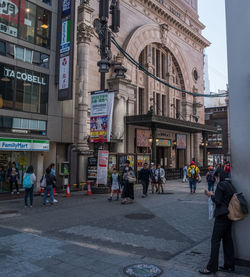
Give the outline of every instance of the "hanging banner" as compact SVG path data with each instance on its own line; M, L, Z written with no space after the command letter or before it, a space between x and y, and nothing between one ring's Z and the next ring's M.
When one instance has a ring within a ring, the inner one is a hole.
M102 92L104 93L94 92L96 93L92 93L91 98L90 131L90 142L108 142L110 141L110 137L112 125L113 110L114 100L114 92Z
M59 82L59 90L67 89L69 86L69 56L61 58L60 59L60 65Z
M109 156L109 152L105 150L99 150L98 152L98 156L97 173L97 184L107 185L108 169Z
M61 25L61 35L60 50L60 54L70 51L70 30L71 20L65 20L67 21L63 21Z

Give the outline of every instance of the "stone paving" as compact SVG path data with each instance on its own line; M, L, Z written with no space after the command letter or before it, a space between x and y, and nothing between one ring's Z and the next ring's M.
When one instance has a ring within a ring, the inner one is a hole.
M14 277L19 276L35 277L46 276L61 276L108 277L125 276L122 269L130 264L141 263L151 263L163 268L163 277L192 277L199 276L198 269L206 265L209 255L210 239L213 222L208 220L207 200L203 193L205 184L200 184L196 195L189 195L188 186L178 181L169 181L166 189L174 194L152 195L145 199L141 199L141 186L136 187L136 202L132 205L121 205L117 202L108 203L106 195L95 195L87 198L80 193L75 193L70 199L58 196L59 203L52 207L42 207L40 198L36 196L33 208L24 209L22 200L0 201L0 211L14 210L18 213L1 216L0 227L0 276ZM217 276L224 277L228 276L237 277L250 276L250 269L237 267L237 274L217 272ZM155 215L153 218L143 219L131 219L126 216L135 213Z

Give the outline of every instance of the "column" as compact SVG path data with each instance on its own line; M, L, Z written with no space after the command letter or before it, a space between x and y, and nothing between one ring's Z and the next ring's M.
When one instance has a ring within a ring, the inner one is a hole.
M87 159L91 154L89 150L88 141L87 125L88 117L88 72L89 54L89 50L91 39L93 35L92 18L92 14L94 10L89 6L89 1L85 0L82 0L78 8L77 38L77 59L79 71L79 85L78 108L78 121L79 125L78 136L77 148L79 153L78 165L79 175L79 182L86 181L87 177L86 175Z

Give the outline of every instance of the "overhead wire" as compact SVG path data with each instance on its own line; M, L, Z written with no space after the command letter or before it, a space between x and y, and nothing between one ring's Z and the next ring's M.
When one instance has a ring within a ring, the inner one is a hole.
M140 70L152 78L168 87L183 93L194 96L195 97L209 97L213 98L220 97L226 97L229 95L228 92L219 94L210 94L196 93L192 92L182 89L176 87L164 81L150 72L139 63L127 52L121 47L114 37L113 35L111 38L111 41L116 47L124 56L124 57L137 67Z

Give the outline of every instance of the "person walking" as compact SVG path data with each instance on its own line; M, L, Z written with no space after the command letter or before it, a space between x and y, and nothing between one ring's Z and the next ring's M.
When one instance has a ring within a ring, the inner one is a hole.
M231 178L231 165L229 161L228 161L224 167L224 171L226 172L228 178Z
M186 164L183 169L183 183L188 181L187 178L187 173L188 167Z
M190 164L189 169L188 167L187 175L189 179L190 193L192 194L196 192L197 178L199 177L200 171L198 167L196 165L194 161L193 160Z
M161 169L161 165L159 164L158 164L155 174L155 178L158 186L157 189L158 194L162 193L160 192L164 193L163 187L163 183L165 178L165 171L162 167Z
M50 203L52 206L54 202L53 195L53 185L56 181L55 175L51 174L51 168L48 168L47 167L45 176L46 180L46 184L44 192L43 201L43 205L46 205L46 201L48 193L49 191L50 199Z
M56 176L55 165L54 163L51 163L49 167L51 169L51 173L54 177L55 175L55 180L56 180ZM59 201L55 199L56 191L55 193L56 187L56 181L53 183L53 195L54 203L56 203Z
M122 193L122 200L121 204L126 204L127 202L127 198L130 198L130 203L133 203L134 201L134 184L136 181L135 175L133 169L130 167L126 167L124 171L123 178L124 185Z
M152 193L153 194L154 194L154 190L158 189L157 188L156 175L156 165L153 163L151 163L151 167L150 169L151 173L150 171L151 177Z
M5 172L2 166L0 166L0 191L3 191L3 187L5 178Z
M18 167L17 169L16 164L14 161L11 166L12 167L8 169L8 177L10 185L10 191L12 195L14 194L13 189L13 185L15 185L17 193L18 195L19 193L19 188L18 184L19 174Z
M107 199L110 201L112 201L114 193L115 194L117 194L117 196L116 200L119 200L119 196L121 189L121 179L119 174L116 169L117 168L113 168L113 172L110 179L111 189L111 193L109 198Z
M29 166L26 172L25 174L24 172L23 183L23 188L25 188L25 198L24 196L25 208L29 207L28 206L28 196L30 199L30 206L32 209L33 203L33 193L34 185L36 181L36 175L35 177L33 166Z
M151 179L151 172L149 168L148 169L148 164L145 162L142 169L139 172L139 181L140 179L142 184L143 190L142 198L143 198L147 197L148 193L147 195L149 183Z
M206 179L208 183L208 191L210 191L214 192L214 186L215 182L214 171L212 166L211 166L207 169L209 170L206 175Z
M207 196L211 198L215 205L214 218L215 216L214 226L211 241L211 249L210 258L206 268L198 271L204 275L215 274L219 269L223 271L229 271L231 272L235 270L234 251L234 247L232 237L232 221L228 217L229 210L228 209L229 203L233 195L236 191L230 181L225 180L227 176L225 171L217 171L214 176L219 178L219 182L216 188L215 193L211 191L210 192L206 190L205 193ZM219 267L219 252L220 246L221 240L223 244L224 260L224 265Z

